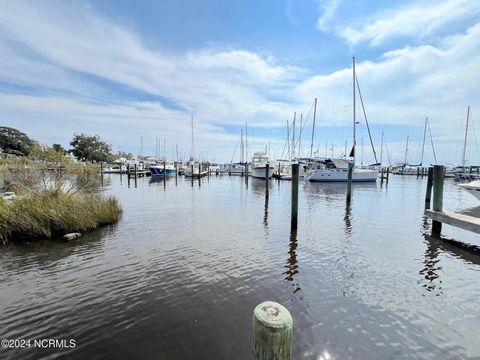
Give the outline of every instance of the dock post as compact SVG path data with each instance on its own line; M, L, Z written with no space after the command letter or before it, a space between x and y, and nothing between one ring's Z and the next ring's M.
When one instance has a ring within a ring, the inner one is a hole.
M245 166L245 183L248 189L248 182L249 174L248 163L246 163Z
M101 185L104 186L104 178L103 167L103 163L102 161L100 165L101 177Z
M166 183L166 162L164 159L163 166L163 177L164 187Z
M210 164L208 161L207 166L207 176L209 180L210 177Z
M198 177L199 181L199 188L201 185L201 178L202 168L202 164L200 161L199 166L199 173Z
M420 169L421 168L417 167L417 171L416 171L417 173L416 176L418 180L420 173Z
M291 230L296 230L298 225L298 197L299 175L299 164L292 164L292 188L291 211Z
M134 176L135 176L134 178L135 184L135 188L137 188L137 183L138 169L137 164L135 164L134 171L135 171Z
M381 185L383 185L384 177L384 168L381 168Z
M127 184L129 188L130 186L130 164L127 164Z
M291 360L291 355L293 332L293 320L288 310L280 304L270 301L266 301L256 306L254 310L253 321L254 345L254 352L255 360L269 360L273 359L280 360Z
M192 161L191 168L191 184L193 188L194 182L194 166Z
M388 186L389 178L389 167L387 167L386 183Z
M443 211L443 200L444 170L444 166L440 165L434 165L433 170L433 202L432 211ZM442 227L442 223L438 221L432 220L432 236L440 236Z
M433 167L429 167L428 170L427 185L426 189L425 202L425 209L430 209L431 199L432 190L433 180Z
M178 162L175 162L175 183L177 186L178 176Z
M352 179L353 165L352 163L348 163L348 169L347 188L347 195L346 199L348 203L349 202L351 201L352 187Z
M268 196L269 188L269 163L267 163L265 169L265 184L266 192L266 196Z

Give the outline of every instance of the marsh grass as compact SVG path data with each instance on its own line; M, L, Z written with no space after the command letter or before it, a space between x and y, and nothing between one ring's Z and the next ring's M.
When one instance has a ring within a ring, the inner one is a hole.
M103 197L100 185L100 167L95 164L87 164L75 162L47 147L37 146L31 158L21 157L12 158L0 165L0 173L3 178L3 191L15 191L18 196L14 201L7 202L0 199L0 243L41 238L50 238L60 236L70 232L86 232L117 221L121 211L118 201L114 197Z
M121 210L117 200L111 197L105 198L97 194L68 194L61 192L54 192L34 193L29 196L25 196L8 203L0 200L0 241L4 242L25 240L25 239L48 238L57 237L70 232L84 232L93 230L101 226L113 223L118 220Z

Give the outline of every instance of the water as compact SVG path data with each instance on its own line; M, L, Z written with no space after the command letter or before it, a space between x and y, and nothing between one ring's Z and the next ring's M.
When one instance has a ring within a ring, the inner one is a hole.
M296 234L290 232L290 182L271 182L266 204L264 181L250 179L247 187L241 177L213 177L192 183L182 178L161 183L139 178L137 188L128 188L125 180L112 175L107 191L120 199L124 211L119 223L86 235L72 243L48 241L0 248L0 339L75 339L75 348L51 349L0 349L0 358L137 359L252 359L252 317L254 306L265 300L278 301L289 309L294 319L294 359L441 359L480 358L480 344L477 340L480 333L480 255L473 248L460 248L447 241L428 238L430 226L422 216L426 180L391 176L389 185L354 185L351 207L345 205L345 184L299 183L299 228ZM477 200L454 186L453 182L446 182L444 203L447 211L477 206ZM446 238L479 245L479 236L444 225L443 233Z

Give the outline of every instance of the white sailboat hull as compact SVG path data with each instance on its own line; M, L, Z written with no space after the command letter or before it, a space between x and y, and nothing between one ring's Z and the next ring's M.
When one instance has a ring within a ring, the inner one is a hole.
M305 179L312 182L347 182L348 178L348 169L320 169L314 171L309 174L305 175ZM352 173L352 182L375 182L378 177L378 170L364 169L354 169Z
M480 180L476 180L469 183L463 184L459 184L457 185L468 191L471 195L475 196L479 201L480 199Z

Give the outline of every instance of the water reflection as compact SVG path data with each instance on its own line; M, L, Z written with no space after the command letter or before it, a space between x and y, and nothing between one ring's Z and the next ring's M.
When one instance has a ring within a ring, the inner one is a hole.
M269 200L268 191L265 195L264 212L264 213L263 223L265 230L268 230L268 210Z
M440 238L440 239L433 237L427 233L423 234L427 248L424 255L423 265L425 266L418 273L423 276L419 283L424 289L430 292L435 291L437 296L443 294L440 276L442 268L440 265L440 256L443 252L449 254L465 262L480 266L480 247L457 241L453 239Z
M288 269L283 273L286 281L292 282L293 294L301 290L298 282L294 282L296 276L299 272L299 270L296 251L298 243L297 240L297 231L292 229L290 233L289 256L287 260L287 265L284 267Z
M351 235L352 231L351 211L351 202L347 202L346 204L345 211L344 219L345 227L345 234L349 236Z

